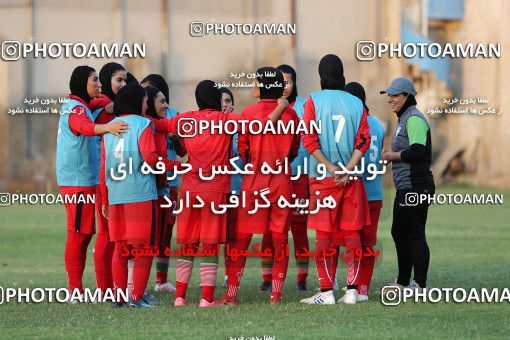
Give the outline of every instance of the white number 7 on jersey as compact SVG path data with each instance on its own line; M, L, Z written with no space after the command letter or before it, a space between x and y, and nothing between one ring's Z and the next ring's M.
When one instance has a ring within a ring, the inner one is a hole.
M337 144L340 140L341 135L344 127L345 125L345 117L341 115L332 115L332 119L335 121L336 120L338 121L338 125L335 134L335 141Z

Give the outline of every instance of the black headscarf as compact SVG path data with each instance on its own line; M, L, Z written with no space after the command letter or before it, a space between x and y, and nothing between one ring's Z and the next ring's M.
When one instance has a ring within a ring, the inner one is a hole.
M127 84L132 83L133 83L133 82L138 84L139 83L137 79L136 80L136 76L135 78L132 73L128 72L127 73L127 77L126 82Z
M414 95L405 93L402 93L402 94L407 96L406 100L403 105L401 109L396 113L399 118L410 106L417 105L416 99L415 99Z
M130 83L121 88L116 96L114 100L114 113L117 117L121 114L130 114L141 115L142 112L143 100L146 94L146 92L144 88L138 84L134 83Z
M234 97L232 93L229 89L225 87L222 87L219 89L221 93L226 93L230 96L232 103L233 106L234 104Z
M146 115L156 119L159 119L158 115L155 108L154 101L157 95L157 94L161 92L160 90L152 86L147 86L145 89L147 93L148 98L147 101L147 108Z
M149 75L145 77L142 81L142 83L147 83L151 86L155 87L161 91L165 97L167 102L169 102L169 88L167 83L164 78L160 75L156 74L149 74Z
M284 88L284 83L283 76L282 72L277 69L273 67L262 67L257 70L257 74L261 76L257 76L257 80L260 86L260 99L276 99L280 98L283 94ZM267 88L265 87L271 85L275 85L274 87ZM274 84L279 84L277 86Z
M82 99L86 102L90 102L92 98L88 95L87 88L88 79L91 73L96 71L94 68L84 65L83 66L79 66L74 69L71 76L69 84L71 94L76 96Z
M328 54L322 58L319 64L318 70L321 81L321 87L324 91L324 89L338 90L343 90L345 86L345 82L343 66L341 59L337 56L333 54Z
M352 82L345 85L345 91L358 98L361 100L367 112L369 111L368 107L366 105L366 96L365 91L362 85L356 82Z
M99 77L102 87L101 93L113 100L115 99L115 95L111 87L111 80L115 72L120 71L125 71L125 68L120 64L113 62L109 62L102 67L99 74Z
M296 74L295 70L291 66L284 64L281 65L276 68L283 73L285 73L290 74L293 82L293 89L291 93L287 99L290 105L291 104L296 100L296 99L298 95L297 87Z
M217 111L221 111L221 100L222 92L216 87L214 82L210 80L202 80L197 86L195 92L195 96L197 104L200 110L213 109Z

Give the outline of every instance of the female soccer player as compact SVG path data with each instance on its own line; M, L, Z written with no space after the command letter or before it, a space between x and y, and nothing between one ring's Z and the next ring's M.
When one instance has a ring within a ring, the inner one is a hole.
M291 212L289 208L280 208L276 203L282 195L286 200L291 200L292 190L289 172L276 174L262 174L261 169L265 162L273 167L279 163L284 164L284 158L289 158L290 162L296 157L299 146L299 135L285 134L252 134L248 133L239 135L239 152L244 163L253 163L254 174L243 175L242 189L246 196L247 204L239 209L236 240L232 248L239 252L248 250L253 234L264 234L270 232L272 236L275 256L272 279L272 290L270 300L270 304L280 304L282 290L288 266L288 257L287 253L289 222ZM245 108L242 115L246 119L252 121L263 121L277 105L277 101L283 94L283 75L279 70L269 67L264 67L256 71L258 75L253 94L260 101ZM246 261L246 256L231 257L228 276L227 292L220 302L222 304L237 304L237 292ZM255 202L260 199L256 195L267 188L270 190L266 197L273 204L268 208L255 209ZM286 107L280 118L285 124L292 122L297 126L298 118L294 110ZM250 215L249 211L256 212Z
M228 209L227 214L227 228L228 242L224 248L224 256L225 270L224 285L226 288L228 276L228 268L230 263L230 259L227 255L228 249L232 246L235 239L235 233L237 221L238 209L234 208L232 209ZM222 87L220 90L222 94L221 101L221 108L224 113L234 112L234 97L232 93L228 88ZM231 176L230 191L229 195L235 195L239 196L241 191L242 175L240 174L235 174ZM236 162L237 166L242 169L244 166L238 151L238 133L232 136L232 148L230 158L235 157L240 157Z
M92 99L89 105L95 119L95 123L100 124L108 123L114 119L113 110L113 100L120 89L126 84L127 72L123 66L115 62L111 62L104 65L99 72L99 77L101 84L101 94L97 97ZM101 192L98 185L96 193L96 215L98 223L98 233L94 248L94 258L97 287L104 291L109 288L113 289L113 282L111 266L114 248L114 242L110 241L108 229L108 220L101 214ZM101 137L97 137L97 151L98 157L100 157L101 141Z
M168 197L174 204L170 207L166 213L166 223L162 236L162 242L163 248L170 247L173 229L176 219L174 212L175 204L177 202L178 194L177 187L180 179L176 177L168 182L168 185L160 190L163 195ZM175 288L168 280L169 256L160 253L156 259L156 277L155 292L175 292ZM177 134L168 134L166 139L167 147L167 158L171 160L177 160L177 156L182 158L186 156L186 151L180 139ZM155 74L150 74L142 80L141 84L143 87L152 86L158 89L164 96L167 103L169 103L169 88L167 83L161 75ZM170 119L177 115L177 110L167 106L165 118ZM166 176L173 177L173 173L169 171Z
M171 212L166 207L162 208L162 206L167 204L165 197L170 198L170 192L167 179L167 173L156 175L158 196L157 206L158 212L157 230L159 237L159 241L158 245L159 253L156 259L156 291L161 291L170 292L176 289L167 280L168 262L169 256L165 254L165 250L169 249L170 245L171 229L168 231L169 220ZM152 86L145 86L147 92L148 98L146 117L152 121L166 118L168 106L164 94L159 90ZM156 151L160 157L168 158L167 141L167 135L162 132L154 132L154 138ZM166 268L161 268L161 263L166 264Z
M372 176L365 171L363 174L363 182L367 196L370 214L370 225L364 226L361 232L361 242L363 253L360 264L358 291L358 302L368 301L369 290L376 258L373 256L374 252L373 248L376 244L377 238L378 223L381 209L383 204L383 191L381 173L372 179L368 179ZM375 164L378 171L383 166L380 162L382 159L383 141L385 133L384 127L373 115L369 114L369 110L366 104L366 98L365 91L362 85L352 81L345 86L345 91L357 97L362 101L364 108L367 113L367 122L369 126L371 138L371 145L364 156L365 170L371 164ZM339 298L338 302L343 304L343 298Z
M99 181L99 159L97 153L97 141L89 136L97 136L109 132L118 136L128 130L128 125L122 121L106 124L94 124L94 119L88 105L92 99L99 95L100 83L96 71L88 66L78 66L73 71L69 84L71 93L67 102L63 105L59 123L56 151L56 172L57 182L62 195L94 195ZM87 248L92 236L95 232L94 204L88 203L65 203L67 218L67 236L65 252L65 263L68 280L68 287L70 291L77 289L83 293L82 277L85 266Z
M308 275L309 259L309 255L302 255L308 253L309 247L307 232L307 215L301 212L302 209L296 209L292 213L290 221L294 244L294 251L297 267L297 291L307 291L307 279ZM292 176L298 176L298 166L302 169L299 171L300 177L292 181L293 194L296 194L296 199L305 200L309 200L309 182L307 172L305 172L305 162L308 162L309 154L301 143L300 145L297 156L291 164L292 170ZM283 73L285 88L284 86L283 98L287 99L291 108L293 108L300 119L302 119L304 108L305 99L298 96L296 80L296 72L291 66L283 64L276 68ZM269 291L271 287L271 283L273 262L273 256L268 257L262 256L262 266L263 282L260 287L260 291ZM270 249L273 254L271 233L266 233L263 237L261 250Z
M361 229L370 223L368 204L362 180L350 180L351 175L336 173L342 168L337 164L342 164L348 171L352 172L370 146L370 137L366 114L362 103L359 99L344 91L345 81L342 62L338 56L329 54L321 59L318 68L322 90L311 94L311 98L305 103L303 119L308 126L311 121L321 122L321 135L313 131L303 134L303 144L310 154L310 192L316 197L310 201L311 211L317 210L319 200L332 196L336 203L334 207L322 208L308 217L308 227L316 230L315 260L319 278L320 292L299 302L310 304L335 304L333 288L338 262L338 245L345 244L347 253L351 253L355 250L361 248ZM347 286L346 295L343 299L343 303L354 304L358 302L358 292L360 259L353 256L347 263ZM319 166L327 171L325 178Z
M146 164L152 168L161 161L166 169L180 166L180 162L170 161L164 158L158 159L154 141L153 127L150 120L141 117L147 111L147 95L145 89L136 83L130 83L122 88L118 93L114 102L114 113L117 117L112 121L123 120L130 124L130 130L121 139L115 136L109 135L103 137L101 155L101 170L100 174L103 205L103 214L109 219L110 237L115 243L115 249L112 264L113 277L115 289L127 290L128 262L128 256L134 256L133 279L133 285L128 304L132 307L148 308L154 306L144 295L152 263L152 254L150 250L156 246L157 239L156 230L157 214L156 203L157 195L156 180L154 174L146 169ZM123 306L122 302L116 302L113 307Z

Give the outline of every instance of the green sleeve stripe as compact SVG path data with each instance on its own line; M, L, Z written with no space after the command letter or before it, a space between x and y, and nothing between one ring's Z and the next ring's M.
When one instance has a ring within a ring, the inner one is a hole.
M409 141L409 145L416 144L420 144L426 146L427 135L429 128L427 124L424 120L417 116L412 116L407 120L406 125Z

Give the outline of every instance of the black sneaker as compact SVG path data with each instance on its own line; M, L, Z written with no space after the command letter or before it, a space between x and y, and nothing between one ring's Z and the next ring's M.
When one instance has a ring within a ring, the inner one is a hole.
M299 281L297 284L297 291L305 291L309 290L307 288L307 283L304 281Z
M121 308L125 306L125 303L123 302L112 302L112 303L111 307L114 308Z
M271 282L269 281L262 281L264 282L260 285L259 290L261 292L270 292L272 288Z

